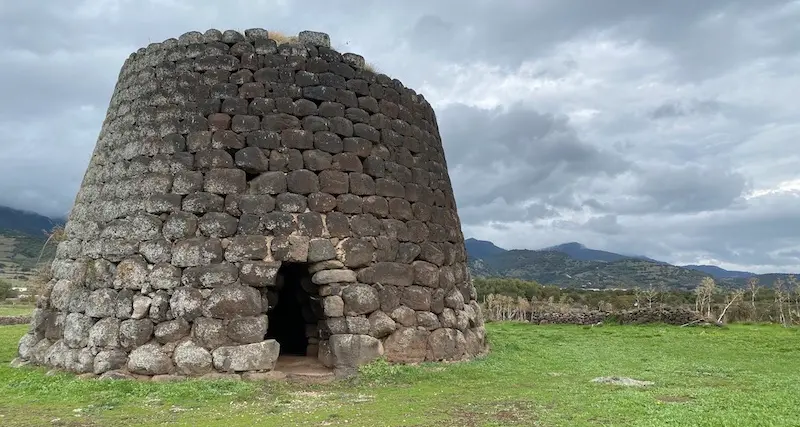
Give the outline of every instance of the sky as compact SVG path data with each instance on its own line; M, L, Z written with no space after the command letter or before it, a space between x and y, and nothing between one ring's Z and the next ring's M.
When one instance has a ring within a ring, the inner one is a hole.
M265 28L291 34L304 30L326 31L339 51L360 53L383 72L424 94L436 110L464 234L511 249L535 249L576 240L592 248L646 256L677 264L702 263L757 272L800 272L800 150L796 145L800 131L800 1L550 0L405 0L401 2L358 0L232 0L227 2L199 0L0 0L0 170L0 204L52 216L64 216L71 206L91 155L122 63L136 49L192 30Z

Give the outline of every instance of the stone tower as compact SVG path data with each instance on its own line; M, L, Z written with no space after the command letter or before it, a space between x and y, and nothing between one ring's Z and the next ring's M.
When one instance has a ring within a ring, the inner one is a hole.
M52 266L52 279L38 302L29 331L19 342L20 360L81 373L129 372L140 375L234 373L273 370L279 354L317 357L327 367L349 369L382 357L394 363L468 359L487 352L482 316L466 265L465 247L434 111L425 99L395 79L372 72L360 55L334 51L327 34L305 31L279 45L264 30L191 32L132 53L121 69L103 126Z

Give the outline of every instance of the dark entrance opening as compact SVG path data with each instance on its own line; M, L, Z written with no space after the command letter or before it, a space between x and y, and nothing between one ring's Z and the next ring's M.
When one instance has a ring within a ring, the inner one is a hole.
M316 356L316 346L310 340L310 331L316 330L317 321L313 307L314 303L319 299L315 297L316 289L311 280L307 265L299 263L283 263L277 273L275 290L268 294L269 304L271 308L268 313L268 328L266 339L275 339L280 343L280 355L308 356Z

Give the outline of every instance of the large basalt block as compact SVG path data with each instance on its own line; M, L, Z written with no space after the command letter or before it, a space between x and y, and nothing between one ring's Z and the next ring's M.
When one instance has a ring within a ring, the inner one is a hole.
M424 97L392 77L372 71L361 55L332 50L329 35L306 30L288 40L275 41L265 29L211 30L152 44L133 53L123 64L99 135L52 264L52 276L18 348L19 361L116 378L174 375L205 377L273 368L282 344L267 338L287 321L297 321L306 351L338 369L352 368L382 357L397 363L465 359L486 353L487 346L481 310L467 269L466 252L435 113ZM295 304L295 320L281 317L281 308Z

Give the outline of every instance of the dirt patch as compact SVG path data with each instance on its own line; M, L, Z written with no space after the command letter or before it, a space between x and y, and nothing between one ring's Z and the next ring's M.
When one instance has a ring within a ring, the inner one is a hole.
M620 386L633 387L643 387L653 385L654 383L650 381L646 381L638 380L632 378L622 377L598 377L590 381L603 384L608 384Z

